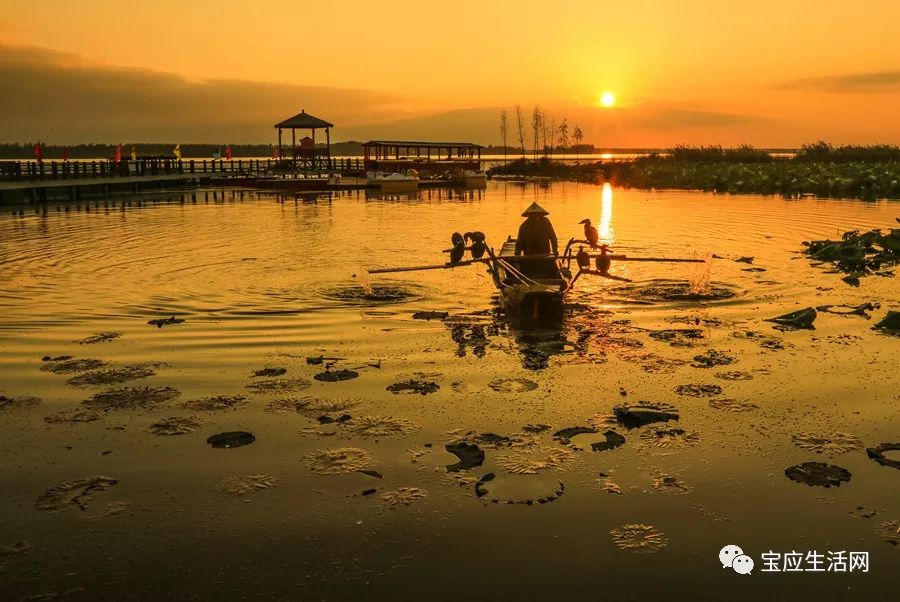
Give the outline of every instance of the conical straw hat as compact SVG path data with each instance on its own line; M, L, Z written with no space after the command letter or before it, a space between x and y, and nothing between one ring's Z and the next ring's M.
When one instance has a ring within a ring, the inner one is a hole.
M549 215L549 212L541 207L536 203L532 203L522 214L522 216L535 215Z

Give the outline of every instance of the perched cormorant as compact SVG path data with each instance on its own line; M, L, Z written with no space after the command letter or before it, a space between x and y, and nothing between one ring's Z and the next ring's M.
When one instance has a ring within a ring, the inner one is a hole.
M578 223L584 224L584 232L586 240L592 248L598 247L599 237L598 229L591 225L591 221L589 219L585 219Z
M611 259L607 253L608 249L608 245L604 244L599 246L601 251L601 255L596 258L595 263L597 270L602 274L607 274L610 268L611 264Z
M466 232L463 239L471 241L471 245L470 250L474 259L480 259L484 254L486 250L485 234L476 230L475 232Z
M588 254L584 249L583 246L580 246L576 255L576 260L579 268L584 269L588 269L590 266L590 258Z
M450 255L450 263L453 264L459 263L462 259L466 250L464 237L460 233L454 232L451 237L451 241L453 246L449 251Z

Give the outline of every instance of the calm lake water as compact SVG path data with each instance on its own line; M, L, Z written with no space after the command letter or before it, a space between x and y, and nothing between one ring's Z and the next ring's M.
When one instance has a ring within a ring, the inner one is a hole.
M289 196L230 190L160 193L48 207L45 214L0 207L0 394L13 399L0 409L0 599L54 593L87 600L376 599L540 599L601 594L618 599L704 599L715 594L733 599L861 599L895 590L900 556L900 471L870 461L863 448L900 440L898 340L870 329L890 309L900 309L897 278L869 276L855 289L799 253L802 240L839 236L845 230L895 227L900 204L616 189L592 185L491 183L486 191L422 190L416 199L350 194ZM519 227L521 211L535 200L548 209L561 242L581 234L580 219L591 218L614 251L636 256L717 257L706 264L615 263L611 272L635 280L631 285L582 276L561 321L526 328L500 313L488 273L481 266L366 277L365 268L443 263L452 231L481 230L495 248ZM868 574L762 573L761 553L863 551L871 554ZM820 312L814 330L780 332L763 319L813 305L877 303L869 318ZM680 420L629 429L608 423L613 405L642 401L677 407ZM838 465L853 475L838 487L813 487L787 479L785 468L811 460ZM717 555L725 544L738 544L758 564L750 577L722 568ZM485 454L481 466L447 470L459 461L444 445L460 441L476 443ZM213 448L206 438L229 430L251 432L253 443L232 449ZM626 438L615 450L592 451L610 428ZM580 425L600 432L554 438L556 431ZM418 311L449 312L446 321L412 319ZM157 327L147 321L173 316L185 322ZM1 550L20 540L31 546L21 554ZM359 375L349 380L327 381L343 369ZM130 399L103 393L134 386ZM402 388L409 380L426 387L424 394ZM615 538L625 524L642 526Z

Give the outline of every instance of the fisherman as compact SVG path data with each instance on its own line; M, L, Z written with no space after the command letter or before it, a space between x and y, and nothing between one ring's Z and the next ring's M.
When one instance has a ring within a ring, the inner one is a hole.
M558 241L550 220L546 217L550 213L536 203L532 203L521 215L527 218L521 225L518 232L515 251L515 255L545 255L549 254L558 255Z

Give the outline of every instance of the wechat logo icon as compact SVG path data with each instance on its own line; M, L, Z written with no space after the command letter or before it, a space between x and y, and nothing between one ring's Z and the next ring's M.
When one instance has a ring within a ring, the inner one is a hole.
M719 558L722 568L731 568L737 573L743 575L750 575L754 567L754 562L752 558L744 553L742 549L736 545L726 545L719 551Z

